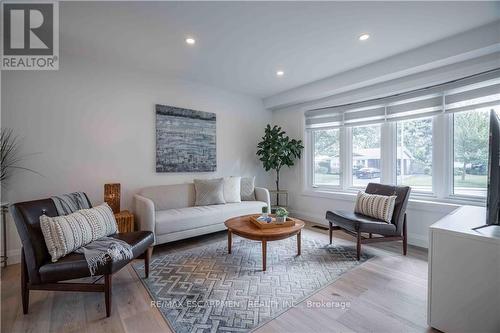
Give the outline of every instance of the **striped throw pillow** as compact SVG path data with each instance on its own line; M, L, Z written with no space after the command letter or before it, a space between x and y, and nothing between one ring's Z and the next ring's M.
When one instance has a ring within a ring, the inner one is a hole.
M363 191L358 191L357 198L355 208L355 212L358 213L391 223L391 221L395 205L396 197L395 195L391 196L378 195L372 194L368 194Z
M113 213L107 202L90 209L83 209L71 214L63 216L51 217L44 215L40 216L40 225L52 262L56 262L60 258L97 239L113 234L117 232L117 224Z

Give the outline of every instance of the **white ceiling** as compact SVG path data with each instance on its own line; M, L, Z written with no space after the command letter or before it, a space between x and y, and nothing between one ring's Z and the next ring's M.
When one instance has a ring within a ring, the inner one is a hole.
M76 54L119 66L128 66L181 79L199 82L260 97L265 97L400 53L488 23L500 18L500 2L278 2L125 2L117 3L77 2L60 2L61 54ZM187 46L184 40L187 35L196 37L196 46ZM357 37L366 31L372 36L367 42L360 42ZM276 69L284 69L285 77L277 78Z

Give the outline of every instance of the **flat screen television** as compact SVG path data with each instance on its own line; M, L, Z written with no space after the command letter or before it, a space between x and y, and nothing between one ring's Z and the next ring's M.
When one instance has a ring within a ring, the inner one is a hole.
M489 225L499 224L500 194L500 120L497 114L493 109L490 112L489 148L488 171L488 181L487 204L486 224Z

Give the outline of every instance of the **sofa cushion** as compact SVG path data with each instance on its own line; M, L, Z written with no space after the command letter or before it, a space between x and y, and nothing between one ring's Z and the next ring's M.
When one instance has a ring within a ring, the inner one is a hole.
M40 218L40 225L45 241L46 245L51 256L52 262L56 262L60 258L100 238L117 233L117 226L115 218L111 209L107 203L105 203L90 209L82 209L68 215L53 217L49 217L43 214Z
M238 216L250 214L260 214L262 207L267 205L267 202L253 201L248 201L239 203L230 203L222 205L199 206L176 209L165 210L156 212L156 228L155 233L159 235L187 230L211 225L225 222L228 219Z
M361 231L362 232L372 233L384 235L399 235L394 224L384 222L384 221L350 211L342 210L336 210L334 211L327 211L326 215L326 219L330 221L335 225L353 232Z
M223 187L224 199L226 203L237 203L241 202L241 196L240 192L241 184L241 177L226 177L224 178Z
M201 206L221 204L225 204L223 189L224 184L222 178L218 178L214 179L194 179L194 184L195 188L196 196L195 206Z
M397 196L393 195L389 196L365 193L364 191L358 191L357 198L354 211L357 213L368 216L390 223L393 215L395 203Z
M241 200L244 201L252 201L256 200L255 193L255 177L242 177L241 180Z
M195 206L194 205L195 201L195 193L194 184L190 183L191 184L183 184L167 185L153 186L142 189L139 193L142 196L151 199L154 203L155 211Z

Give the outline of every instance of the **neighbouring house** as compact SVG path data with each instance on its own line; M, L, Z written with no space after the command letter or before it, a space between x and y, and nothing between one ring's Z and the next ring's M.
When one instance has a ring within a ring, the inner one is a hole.
M368 148L366 149L357 149L353 154L353 168L358 169L367 167L380 169L380 148ZM404 167L403 169L405 174L416 173L424 173L425 166L414 158L412 154L405 148L403 149L399 148L397 154L397 159L398 171L401 167L402 162ZM339 172L340 168L340 161L338 156L316 155L315 158L315 168L321 172L319 173L335 174ZM402 155L404 159L400 159Z
M380 148L368 148L364 149L358 149L353 152L353 167L358 169L367 167L380 169L380 161L381 155ZM405 148L398 148L397 155L397 161L398 169L400 170L402 164L403 168L405 174L414 173L418 173L416 169L422 169L423 174L423 168L418 168L417 165L418 164L412 154Z

